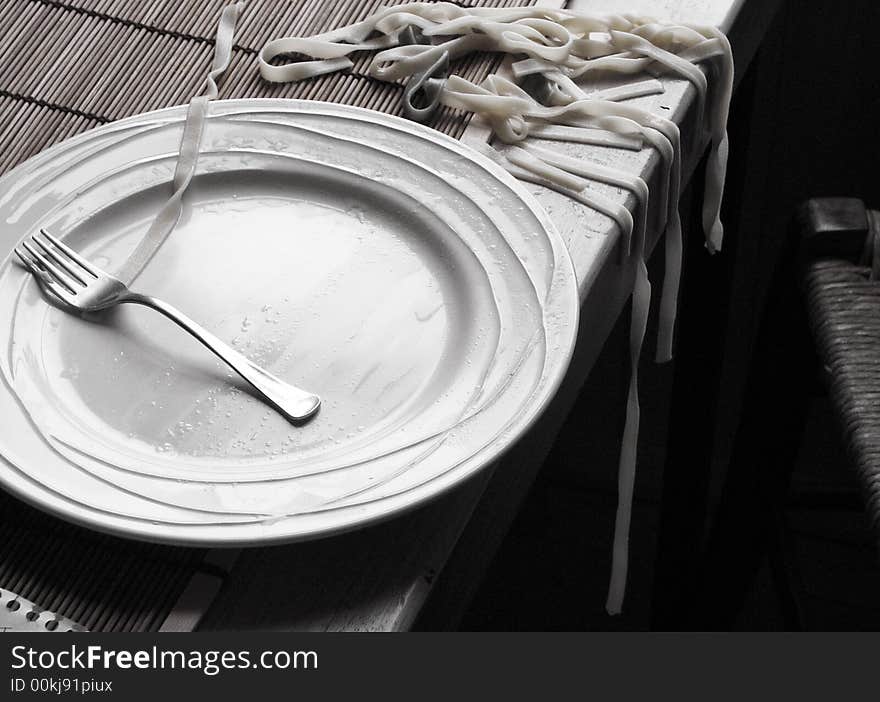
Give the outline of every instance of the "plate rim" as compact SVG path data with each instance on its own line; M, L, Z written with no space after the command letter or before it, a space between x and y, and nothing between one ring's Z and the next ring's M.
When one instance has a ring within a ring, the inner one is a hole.
M18 499L52 516L101 533L147 542L198 547L232 547L265 546L314 540L361 529L402 515L423 506L452 491L504 457L536 424L556 395L565 378L574 354L580 324L580 299L576 271L567 245L549 216L526 187L497 164L465 142L421 124L414 123L401 117L359 107L324 101L271 98L241 98L211 101L229 112L214 112L214 116L265 111L274 107L293 113L331 113L337 116L353 117L376 124L383 123L440 145L476 163L511 190L530 210L543 227L554 254L554 266L564 265L568 290L566 312L567 346L547 351L545 358L552 356L558 365L555 373L543 387L535 403L528 403L528 416L505 431L510 436L496 437L464 463L474 464L461 475L453 469L407 491L409 498L402 504L393 505L377 514L357 515L367 505L357 504L341 508L354 513L350 519L303 533L276 533L219 539L198 534L199 530L223 528L216 525L151 525L145 522L142 528L124 515L113 515L111 519L102 520L89 517L98 511L70 500L70 509L47 504L46 494L60 501L68 500L35 482L7 456L0 452L0 487ZM51 146L17 165L0 178L0 189L31 168L39 168L66 150L87 142L97 133L104 133L148 120L185 112L187 105L177 105L141 113L94 127ZM7 480L6 472L11 467L35 488L28 492ZM262 522L252 524L230 523L226 529L259 528ZM376 504L393 499L397 495L389 495L366 504ZM187 531L186 536L165 534L165 531ZM118 527L112 523L117 520L129 522L126 527Z

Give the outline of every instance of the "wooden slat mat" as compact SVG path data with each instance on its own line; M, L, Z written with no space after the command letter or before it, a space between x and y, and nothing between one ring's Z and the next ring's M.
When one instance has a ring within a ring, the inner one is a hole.
M212 34L224 0L204 0L184 3L170 0L151 2L112 0L13 0L5 4L0 17L0 96L32 99L57 110L72 110L99 120L113 120L145 111L186 102L201 86L212 51ZM221 97L284 97L331 100L398 114L401 85L379 82L364 74L368 57L360 57L352 70L295 84L275 85L263 82L255 68L256 54L264 41L277 36L309 33L338 26L363 18L386 3L382 0L323 2L312 0L251 0L241 20L241 36L235 48L232 64L221 85ZM459 62L454 71L478 82L494 67L494 61L478 56ZM458 137L468 124L466 116L441 109L431 126ZM492 0L464 4L507 5L531 4L531 0ZM3 157L0 168L7 169L13 164Z
M6 0L0 7L0 174L56 142L98 125L141 112L184 103L201 88L212 57L215 25L227 0ZM143 544L102 535L61 522L0 492L0 586L95 630L146 631L159 628L193 576L203 566L201 550ZM360 20L385 4L400 4L404 0L248 0L240 22L232 63L221 85L221 97L289 97L340 102L397 114L402 87L376 81L365 74L367 57L359 58L351 70L290 85L271 85L259 79L255 55L266 40L280 36L312 34ZM478 82L496 66L488 57L474 57L452 66L454 71ZM466 117L442 109L431 125L458 138L467 126ZM533 0L465 0L461 5L508 6L533 4Z
M124 541L68 524L37 511L0 492L0 587L15 592L41 607L63 615L94 631L154 631L161 625L201 563L204 552L198 549L177 548Z

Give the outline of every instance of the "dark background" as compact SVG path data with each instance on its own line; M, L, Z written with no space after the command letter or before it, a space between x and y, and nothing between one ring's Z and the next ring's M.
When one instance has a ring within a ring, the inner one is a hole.
M463 629L645 629L650 625L652 584L669 407L674 365L656 366L645 353L640 374L643 414L633 522L628 598L624 616L612 619L603 612L616 503L616 470L628 373L626 357L628 315L622 316L519 517L498 554L481 589L462 624ZM788 219L798 202L817 195L861 197L870 207L880 207L880 185L877 174L880 157L880 43L875 32L880 23L880 4L874 0L818 1L786 1L761 50L754 79L755 103L747 163L752 185L742 206L743 238L737 254L743 258L734 282L734 299L757 292L763 297ZM880 629L880 573L875 543L867 527L826 400L819 395L812 402L808 427L786 514L794 542L794 561L808 629ZM734 315L728 330L712 490L717 497L739 409L739 392L761 306ZM775 593L765 567L737 624L741 629L778 629L783 626ZM803 495L829 491L854 497L851 506L817 509ZM662 261L652 261L652 280L658 280ZM732 141L731 150L745 147Z

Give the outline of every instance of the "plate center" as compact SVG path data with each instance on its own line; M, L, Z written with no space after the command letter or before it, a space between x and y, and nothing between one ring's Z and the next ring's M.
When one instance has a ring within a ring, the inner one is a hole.
M259 169L207 174L196 179L188 193L188 208L180 223L132 288L164 299L282 379L321 395L324 404L316 420L296 428L250 394L247 386L201 345L155 311L128 304L86 321L46 306L33 289L29 305L44 306L39 333L26 336L39 351L39 378L33 385L54 405L81 434L72 442L93 455L116 461L122 453L153 461L261 461L353 450L414 420L413 432L440 426L465 406L492 354L490 329L475 329L474 318L493 320L491 288L475 255L439 219L407 205L400 194L344 172L317 169L307 180L288 170ZM166 193L156 186L125 197L91 217L69 234L69 241L98 265L114 272L138 242Z

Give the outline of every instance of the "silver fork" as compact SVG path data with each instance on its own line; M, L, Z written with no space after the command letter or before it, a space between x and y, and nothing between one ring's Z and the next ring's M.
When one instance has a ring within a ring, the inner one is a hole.
M34 235L15 249L15 253L30 272L63 304L83 312L96 312L124 303L140 304L157 310L196 338L227 364L256 390L263 398L290 421L301 422L315 414L320 406L320 397L288 384L263 369L233 349L172 306L158 299L131 291L123 282L98 268L44 229L40 229L42 237Z

